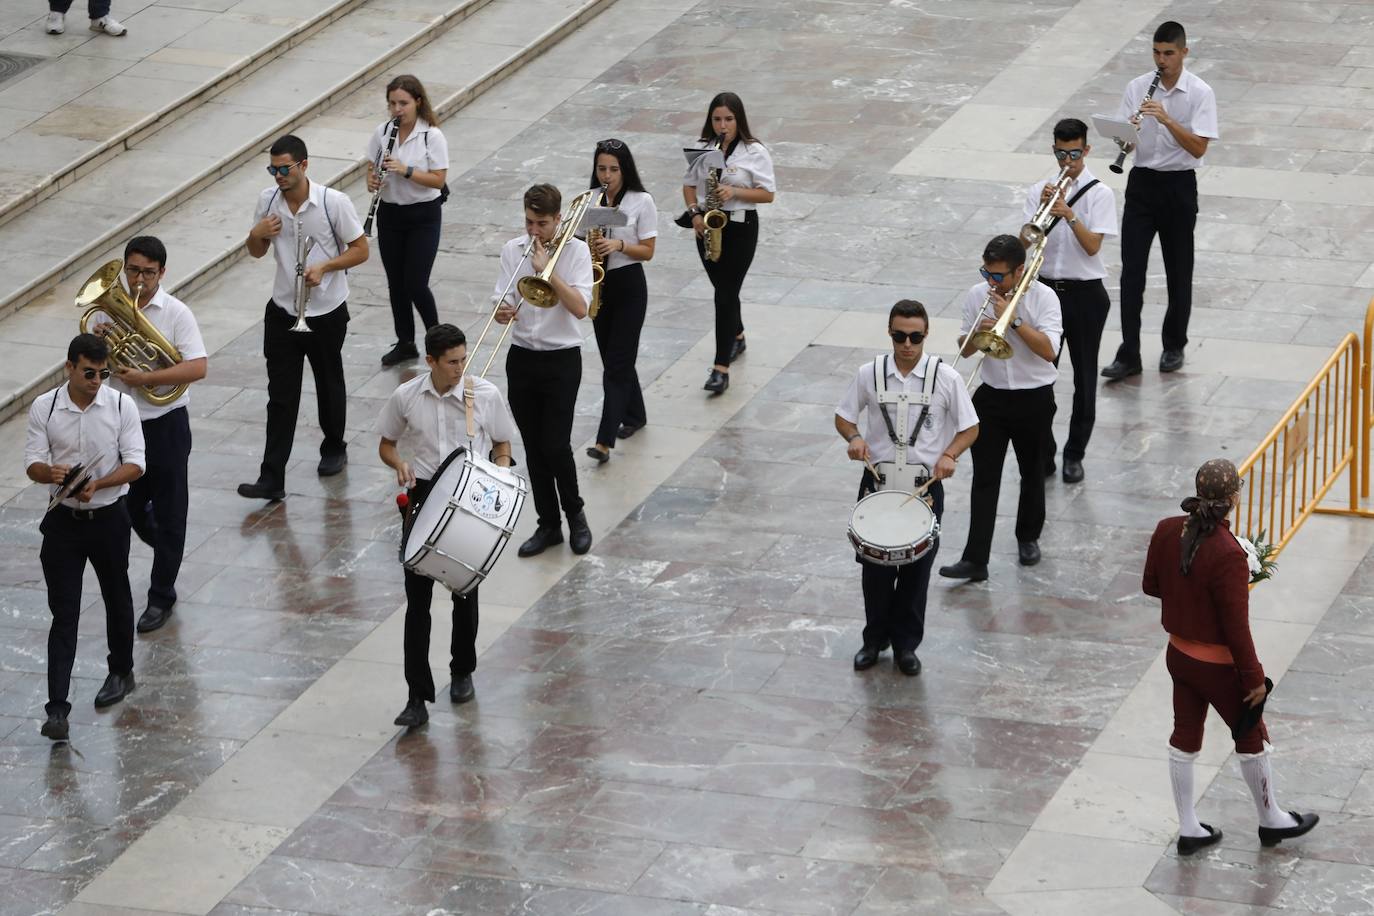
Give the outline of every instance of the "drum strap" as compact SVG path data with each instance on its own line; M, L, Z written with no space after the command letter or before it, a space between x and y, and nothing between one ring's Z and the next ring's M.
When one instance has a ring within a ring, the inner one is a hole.
M466 423L466 430L469 441L473 440L476 436L475 421L475 395L474 384L471 376L464 374L464 390L463 399Z
M941 361L939 357L929 357L927 363L927 372L923 380L922 391L925 401L920 415L906 444L907 447L914 447L918 435L927 418ZM888 357L885 355L874 361L875 393L880 395L887 392L886 381ZM898 436L886 404L879 398L879 408L892 443L902 449L902 444ZM879 363L883 369L879 374Z

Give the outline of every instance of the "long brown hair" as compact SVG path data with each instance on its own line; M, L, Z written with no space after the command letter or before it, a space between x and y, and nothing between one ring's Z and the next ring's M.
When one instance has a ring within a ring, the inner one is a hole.
M417 108L417 116L431 125L436 125L437 118L431 105L427 94L421 82L414 75L404 74L395 77L388 83L385 92L385 97L388 101L392 92L399 89L408 93L415 99Z
M732 92L720 92L713 98L708 106L700 138L704 141L714 141L717 135L712 124L712 112L719 107L727 107L735 117L737 128L737 138L748 143L755 143L759 142L750 129L742 101L738 95Z

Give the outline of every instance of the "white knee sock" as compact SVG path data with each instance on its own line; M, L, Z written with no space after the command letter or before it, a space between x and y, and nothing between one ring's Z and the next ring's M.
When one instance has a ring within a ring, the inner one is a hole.
M1256 806L1261 826L1271 828L1282 828L1295 826L1297 822L1291 814L1279 807L1275 798L1272 775L1267 746L1266 750L1256 754L1237 754L1242 775L1250 790Z
M1193 798L1193 763L1198 754L1185 752L1170 745L1169 750L1169 769L1172 788L1178 816L1180 836L1196 838L1210 836L1209 832L1201 825L1196 815Z

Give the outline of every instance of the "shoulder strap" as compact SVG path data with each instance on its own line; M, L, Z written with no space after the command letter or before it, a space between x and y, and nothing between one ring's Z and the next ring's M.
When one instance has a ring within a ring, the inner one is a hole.
M1066 201L1066 205L1071 207L1089 191L1095 186L1101 182L1095 178L1082 186L1071 198ZM1053 230L1061 220L1061 217L1055 217L1052 221L1047 232Z
M49 424L55 408L56 400L62 386L60 384L58 387L52 390L53 397L50 403L50 408L45 421L45 430L47 422Z
M463 397L467 436L470 440L475 438L476 434L475 421L475 391L473 379L470 375L464 375L464 390Z

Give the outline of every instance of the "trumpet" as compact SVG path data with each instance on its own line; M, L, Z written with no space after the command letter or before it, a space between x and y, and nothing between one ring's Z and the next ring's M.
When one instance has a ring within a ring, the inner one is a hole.
M89 333L94 316L99 313L107 316L112 326L101 331L110 349L109 362L118 368L151 371L179 364L183 358L177 348L143 315L138 306L144 287L140 281L131 296L121 287L118 279L123 267L122 260L114 259L103 265L85 283L76 298L76 306L86 308L78 322L81 333ZM190 386L186 382L174 385L140 386L137 393L146 401L154 406L165 406L178 400Z
M1139 132L1139 122L1142 115L1143 105L1151 100L1162 79L1162 69L1157 69L1153 79L1136 111L1129 119ZM1120 174L1124 172L1124 162L1131 149L1130 144L1125 144L1118 140L1120 152L1115 161L1108 166L1113 173Z
M967 389L972 391L984 358L1008 359L1014 354L1007 337L1007 332L1016 315L1019 303L1032 284L1036 282L1045 257L1045 245L1040 244L1035 246L1026 264L1024 272L1004 310L993 327L985 330L977 330L977 323L987 313L988 307L995 302L991 289L960 351L962 357L964 348L971 344L981 355L969 377Z
M1057 199L1062 196L1070 181L1070 165L1066 163L1061 169L1052 186L1052 191L1041 203L1031 220L1023 225L1020 235L1022 242L1029 248L1043 244L1054 219L1051 213Z
M592 262L593 282L590 302L588 306L588 317L595 318L599 312L601 303L601 287L605 274L604 258L598 252L596 242L600 240L604 233L600 227L593 226L588 228L585 239L589 248ZM601 195L597 206L603 206L607 198L607 185L603 184L601 188Z
M704 249L706 261L717 262L721 256L723 240L723 231L729 217L720 207L721 203L719 192L719 169L708 169L706 177L706 198L704 205L703 219L705 230L703 237ZM717 136L717 147L724 152L724 134Z
M294 332L312 332L306 321L306 308L312 289L305 284L304 275L307 257L315 244L314 239L306 236L303 232L303 220L298 214L294 220L296 236L295 301L296 323L289 329Z

